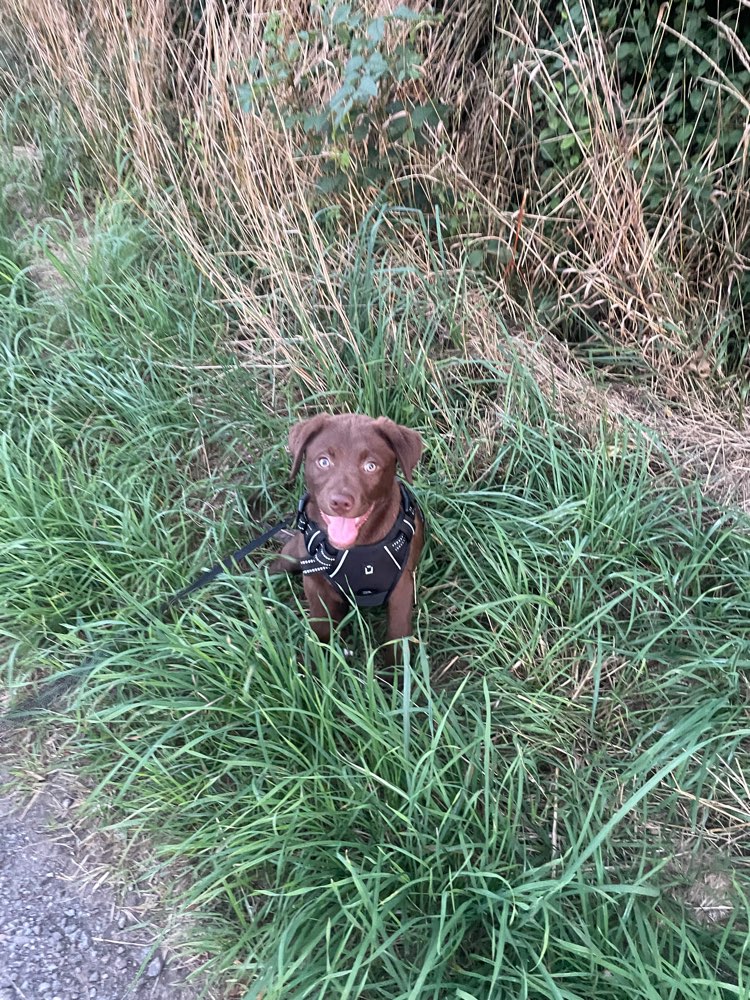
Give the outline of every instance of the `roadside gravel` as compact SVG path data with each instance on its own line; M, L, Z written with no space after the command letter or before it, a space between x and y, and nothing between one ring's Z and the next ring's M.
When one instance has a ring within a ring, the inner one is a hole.
M205 994L199 986L185 984L186 971L155 946L163 929L153 923L159 917L150 909L145 920L139 894L131 891L119 905L112 889L83 879L74 837L66 837L55 796L42 792L26 802L9 788L9 773L0 766L0 1000L167 1000L195 1000Z

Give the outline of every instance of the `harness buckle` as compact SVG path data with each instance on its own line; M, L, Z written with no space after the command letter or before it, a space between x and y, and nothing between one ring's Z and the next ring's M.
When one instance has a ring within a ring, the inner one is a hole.
M305 508L309 498L309 493L305 492L301 498L298 504L295 522L295 527L296 529L304 532L308 524L308 520L305 512Z

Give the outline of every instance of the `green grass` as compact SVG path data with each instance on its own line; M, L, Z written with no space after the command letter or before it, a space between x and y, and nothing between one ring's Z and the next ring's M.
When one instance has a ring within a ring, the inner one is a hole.
M747 996L748 873L744 849L749 736L746 672L750 663L750 541L746 519L710 504L635 427L585 436L554 410L506 340L491 357L474 357L461 333L468 283L436 259L430 276L389 264L366 225L333 289L352 327L351 339L336 338L336 314L322 302L314 323L330 337L312 339L304 317L289 311L281 337L309 345L309 367L278 375L272 367L242 367L226 347L226 316L190 263L154 234L123 195L90 221L90 258L58 257L67 285L57 298L26 294L22 263L8 273L0 307L5 378L0 389L4 423L0 456L0 581L9 656L5 682L16 695L43 678L74 672L95 651L93 669L53 721L121 830L154 838L165 867L178 858L193 874L175 903L205 914L204 938L192 944L211 955L214 970L249 984L247 997L394 1000L518 998L724 999ZM256 574L225 577L162 621L159 601L293 504L284 443L291 419L321 406L383 412L422 431L428 453L415 485L429 516L430 542L421 568L416 647L392 688L377 681L381 617L351 615L344 643L320 646L304 623L297 583ZM730 875L723 919L709 924L681 901L692 858ZM283 294L270 290L269 311Z
M748 664L750 660L750 524L739 512L718 508L642 429L621 419L575 422L564 365L539 385L528 365L526 320L571 340L607 376L665 391L673 416L708 404L705 455L747 395L740 251L747 224L739 78L716 77L665 31L681 12L657 12L642 47L644 95L626 94L636 10L618 24L594 5L574 5L554 39L555 5L480 10L435 24L417 92L445 94L454 112L432 149L401 148L375 127L380 155L392 158L437 205L431 216L383 207L395 190L348 189L312 214L317 167L362 157L363 144L343 133L313 156L301 133L233 108L249 54L264 60L280 40L311 70L273 100L325 106L329 73L350 57L348 32L325 39L326 63L296 10L268 18L254 8L239 37L210 6L188 45L174 46L171 27L151 10L92 4L82 48L75 5L42 12L22 4L0 31L16 63L0 82L0 339L5 377L0 384L0 586L6 686L12 698L57 695L41 730L90 784L92 803L130 844L147 837L177 908L200 918L188 947L249 998L725 1000L748 996ZM162 600L295 504L284 444L291 421L322 408L385 414L420 430L427 446L415 487L430 520L415 618L418 642L391 687L379 679L382 614L350 615L341 637L322 647L306 626L298 582L255 573L223 577L162 619ZM672 114L687 97L700 142L674 134ZM729 9L715 27L740 60L743 44ZM718 159L724 123L735 116L739 132ZM60 277L38 282L40 258Z

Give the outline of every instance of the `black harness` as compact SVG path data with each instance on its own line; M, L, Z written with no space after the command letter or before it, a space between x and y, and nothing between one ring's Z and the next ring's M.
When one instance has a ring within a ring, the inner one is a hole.
M330 583L348 600L353 601L360 607L375 607L385 603L399 580L406 564L415 529L415 523L419 508L415 498L403 483L399 483L401 494L400 513L387 537L372 545L361 545L342 550L333 547L323 528L306 516L305 509L310 495L306 493L299 502L296 526L303 534L308 557L300 562L302 573L306 575L322 573Z

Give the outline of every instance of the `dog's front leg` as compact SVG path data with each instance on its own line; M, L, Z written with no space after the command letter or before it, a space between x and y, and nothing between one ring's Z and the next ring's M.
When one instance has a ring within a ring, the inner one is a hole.
M412 618L414 603L414 579L413 572L406 568L400 578L389 597L387 610L388 618L387 638L388 642L385 654L388 665L393 667L399 656L398 640L412 636Z
M336 594L331 587L317 577L308 575L303 577L303 585L308 604L308 612L313 630L322 642L330 642L331 625L338 625L344 616L345 610L345 604Z

